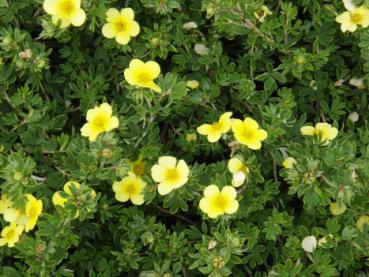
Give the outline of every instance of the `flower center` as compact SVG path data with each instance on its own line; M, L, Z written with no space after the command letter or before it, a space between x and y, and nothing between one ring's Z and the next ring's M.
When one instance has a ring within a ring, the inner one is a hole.
M59 7L60 13L64 15L64 16L69 15L70 15L75 11L76 7L72 0L64 0L60 2Z
M31 207L28 212L28 216L31 218L33 218L37 216L38 215L38 211L36 207Z
M177 182L180 176L180 175L177 169L173 168L175 169L171 169L167 170L165 178L166 180L173 183Z
M212 126L212 131L215 132L219 132L221 131L223 127L223 123L221 122L215 122L217 123L213 123Z
M93 120L93 124L95 127L96 128L100 130L105 130L105 126L107 121L107 118L104 116L98 116Z
M254 135L255 132L253 130L249 130L245 128L244 129L242 134L245 139L252 139Z
M127 23L122 20L120 20L115 23L115 27L117 32L121 32L125 31L127 26L126 24Z
M220 195L219 195L215 197L213 201L213 205L218 208L224 210L227 205L228 201L227 200L224 196Z
M143 174L145 170L144 166L141 164L137 164L139 163L133 165L133 171L135 174L135 175L139 176L143 175Z
M14 238L15 232L14 230L10 230L5 234L5 238L9 240L9 238L10 240L13 236Z
M138 81L141 83L146 84L150 82L151 82L151 80L150 75L145 72L144 72L138 75Z
M362 15L358 14L359 13L355 13L351 15L351 20L356 23L362 21Z
M125 188L125 192L129 195L133 195L137 194L137 188L133 182L132 182L128 184L127 184Z

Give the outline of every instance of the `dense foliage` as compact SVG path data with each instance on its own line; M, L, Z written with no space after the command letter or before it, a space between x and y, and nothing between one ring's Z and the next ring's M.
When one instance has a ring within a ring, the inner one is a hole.
M0 228L0 276L151 276L369 276L369 129L368 125L369 37L369 1L312 0L140 0L0 0Z

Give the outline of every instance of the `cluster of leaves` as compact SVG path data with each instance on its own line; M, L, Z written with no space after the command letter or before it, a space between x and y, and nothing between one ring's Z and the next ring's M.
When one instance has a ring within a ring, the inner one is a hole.
M103 37L101 33L107 8L123 8L124 2L115 0L81 0L88 19L81 27L59 29L42 9L43 0L0 0L0 191L15 200L30 192L43 202L43 211L34 231L23 235L14 248L0 247L0 276L229 276L367 276L369 272L369 228L359 231L355 225L360 216L369 213L369 164L368 91L365 86L369 80L369 29L361 29L354 33L342 34L334 17L344 9L341 1L293 0L132 0L125 3L135 11L135 19L140 25L142 34L124 46ZM261 150L253 151L244 147L234 149L222 141L212 144L196 132L197 127L206 122L214 122L225 111L232 111L237 118L254 117L269 134ZM238 190L239 209L236 213L211 220L198 210L198 203L205 187L212 183L221 187L231 184L231 175L227 169L227 162L234 151L243 157L250 170L247 183ZM166 196L158 195L148 169L163 155L170 155L186 160L191 169L188 183ZM125 176L139 155L147 162L145 203L138 207L115 200L111 185ZM85 121L86 111L103 102L111 103L120 122L118 130L101 135L93 144L79 134ZM132 87L124 79L123 72L133 58L158 61L163 72L158 80L162 94ZM78 219L74 205L67 205L61 210L51 203L52 195L71 179L86 185L75 200L78 205ZM300 127L322 121L330 123L339 129L338 137L327 146L313 138L300 136ZM328 239L312 253L305 253L300 241L310 235ZM347 211L339 216L332 215L328 207L331 202L345 203ZM255 16L264 4L273 12L261 22ZM282 162L287 155L297 159L293 169L283 169ZM199 88L192 90L185 87L188 80L198 80ZM363 84L357 88L348 82L353 78L363 78ZM96 191L97 197L90 197L90 187ZM0 226L7 225L1 217ZM369 1L354 1L358 4Z

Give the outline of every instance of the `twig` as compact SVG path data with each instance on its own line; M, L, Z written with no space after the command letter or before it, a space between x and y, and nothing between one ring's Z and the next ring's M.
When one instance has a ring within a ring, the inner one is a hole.
M197 223L181 215L177 214L173 214L168 210L157 205L156 207L162 212L177 218L182 220L190 224L194 225L198 224Z

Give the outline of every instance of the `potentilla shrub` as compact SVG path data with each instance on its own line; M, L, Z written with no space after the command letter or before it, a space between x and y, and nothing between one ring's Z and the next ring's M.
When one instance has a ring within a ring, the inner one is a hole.
M304 276L369 276L369 130L368 126L369 36L369 1L261 0L0 0L0 276L10 277L25 276L138 276L142 277L207 276Z

